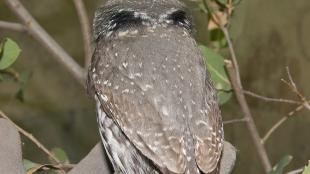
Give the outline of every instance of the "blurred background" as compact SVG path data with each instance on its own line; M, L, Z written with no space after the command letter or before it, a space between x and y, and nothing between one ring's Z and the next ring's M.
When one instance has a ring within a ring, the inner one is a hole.
M30 132L49 148L60 147L66 151L72 164L76 163L86 155L99 140L96 121L94 103L87 94L85 89L74 79L62 65L58 64L44 48L28 34L9 31L0 28L0 39L7 37L14 39L23 50L20 57L13 67L20 72L32 73L31 80L27 83L24 93L24 102L17 100L15 96L20 86L13 82L0 82L0 109L5 112L19 125ZM240 66L242 81L245 89L267 96L294 99L298 99L280 79L287 78L285 67L289 66L292 76L301 92L306 96L310 96L310 0L293 1L289 0L275 0L271 1L255 0L242 0L234 11L229 28ZM80 26L72 0L23 0L21 1L49 34L82 65L84 61L83 44ZM281 126L269 139L266 143L266 148L273 165L286 155L292 155L293 159L287 169L291 170L304 166L310 158L310 111L302 110L296 114ZM239 150L234 174L259 174L264 173L253 143L245 123L225 124L225 138ZM279 119L295 108L292 104L270 103L247 96L253 116L262 137ZM207 19L205 15L195 9L195 4L191 2L186 2L193 10L196 30L194 34L198 42L208 45L210 41L207 28ZM42 163L46 162L46 156L29 141L23 137L23 158ZM243 117L238 103L234 97L228 102L221 106L223 120L229 120ZM1 0L0 5L0 21L19 21ZM85 1L90 18L92 20L95 9L102 4L101 0Z

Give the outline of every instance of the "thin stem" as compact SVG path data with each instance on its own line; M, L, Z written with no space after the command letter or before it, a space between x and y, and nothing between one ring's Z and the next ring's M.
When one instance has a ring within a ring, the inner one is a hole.
M269 172L272 169L271 164L266 150L264 146L261 142L261 140L256 126L251 113L243 91L239 69L239 67L236 55L230 36L227 28L222 24L217 15L209 10L210 14L212 20L216 23L223 33L228 44L229 49L231 57L231 61L226 61L226 67L228 71L229 76L238 101L244 116L244 117L247 121L246 123L257 150L258 153L263 165L265 172ZM208 10L208 7L207 0L203 0L204 5Z
M240 119L235 119L224 121L223 122L224 125L229 124L236 123L247 122L248 120L244 118Z
M235 70L234 66L233 66L231 61L226 60L225 62L232 85L235 92L235 94L240 105L245 119L247 119L247 120L246 124L250 133L258 153L263 165L265 172L267 172L271 170L271 164L265 148L263 144L261 143L261 139L257 130L257 128L254 121L249 108L248 104L242 91L242 86L238 83Z
M273 98L260 95L250 91L244 90L243 89L243 93L252 97L254 97L262 100L266 102L277 102L281 103L296 104L301 104L301 102L293 100L278 98Z
M17 129L19 132L29 139L40 149L52 159L52 160L58 164L62 164L61 163L50 151L31 134L25 130L20 127L16 124L4 113L0 110L0 116L6 119L12 123Z
M69 54L50 36L38 23L25 8L20 2L19 0L4 0L4 1L11 10L24 24L30 34L48 50L60 63L66 67L69 71L80 83L84 85L85 77L86 77L85 72Z
M92 52L93 50L91 46L91 32L89 19L87 13L83 0L73 0L76 10L78 15L81 28L83 37L84 47L84 53L85 65L85 69L87 69L90 64Z
M239 65L237 60L236 55L231 39L228 31L226 27L222 26L221 25L221 29L224 34L225 37L228 44L229 50L231 55L231 59L235 70L236 76L236 80L238 84L241 88L243 91L241 80L239 69Z
M304 171L304 167L298 169L296 169L286 173L287 174L299 174L303 172Z
M241 81L239 69L239 66L236 55L231 39L227 28L222 24L220 18L215 14L217 13L212 13L212 12L208 5L207 0L203 0L203 3L206 9L210 12L211 20L220 28L223 33L228 44L230 55L231 53L231 60L232 60L236 75L236 79L239 86L242 86Z
M10 30L18 32L26 32L27 30L27 29L24 25L12 22L0 21L0 28L8 30Z
M281 118L277 123L273 125L262 139L262 143L265 144L268 139L271 135L273 133L285 122L288 118L292 116L297 112L303 109L304 108L304 104L302 104L300 105L293 110L289 112L286 116Z

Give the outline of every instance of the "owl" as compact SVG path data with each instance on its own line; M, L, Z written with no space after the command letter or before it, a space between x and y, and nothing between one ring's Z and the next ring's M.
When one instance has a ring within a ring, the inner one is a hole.
M192 35L193 27L191 17L184 4L176 0L108 0L105 5L96 11L93 24L96 46L88 73L87 85L89 92L96 102L99 130L104 147L116 173L123 174L211 174L218 173L224 144L224 135L221 115L217 100L217 94L210 77L203 56Z

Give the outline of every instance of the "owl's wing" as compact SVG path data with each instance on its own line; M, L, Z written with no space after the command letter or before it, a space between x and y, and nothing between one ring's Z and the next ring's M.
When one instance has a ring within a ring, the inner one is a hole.
M110 73L105 75L105 79L101 79L97 71L90 71L89 81L93 84L93 88L100 102L102 107L108 116L112 117L128 138L142 154L150 159L162 169L177 173L184 173L186 166L186 162L184 154L184 142L180 134L180 130L176 130L171 127L164 126L164 120L145 96L143 90L133 81L121 72L120 73L119 69L114 67L110 69Z
M196 162L200 169L205 173L209 173L215 170L220 160L223 147L223 140L224 134L223 130L220 110L217 101L216 92L212 85L206 82L205 85L205 91L210 93L204 96L204 108L201 110L202 114L198 114L193 117L191 126L191 130L195 140L195 154Z

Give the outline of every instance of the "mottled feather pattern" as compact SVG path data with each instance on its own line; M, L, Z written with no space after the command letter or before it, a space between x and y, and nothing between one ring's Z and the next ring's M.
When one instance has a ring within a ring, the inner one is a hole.
M150 17L150 21L157 18L160 23L148 21L150 25L122 25L110 30L114 32L107 37L99 37L99 35L107 35L107 28L115 25L107 24L108 18L114 15L118 6L112 3L110 11L103 14L97 13L95 21L95 37L98 37L97 44L90 69L87 83L90 94L96 98L98 117L98 122L103 142L115 169L122 173L135 174L160 173L166 174L174 173L199 174L200 170L205 173L217 173L218 166L223 146L223 133L220 112L217 102L216 93L209 76L200 51L195 41L190 34L190 30L186 26L190 26L183 10L173 7L167 6L161 10L165 13L147 13L151 10L145 6L140 7L138 15L147 15L139 17L139 21L144 22L145 17ZM137 18L133 18L135 9L127 5L124 13L119 13L122 19L132 19L136 22ZM117 12L123 12L124 8L120 8ZM164 17L166 24L160 22ZM175 21L170 25L169 20Z

